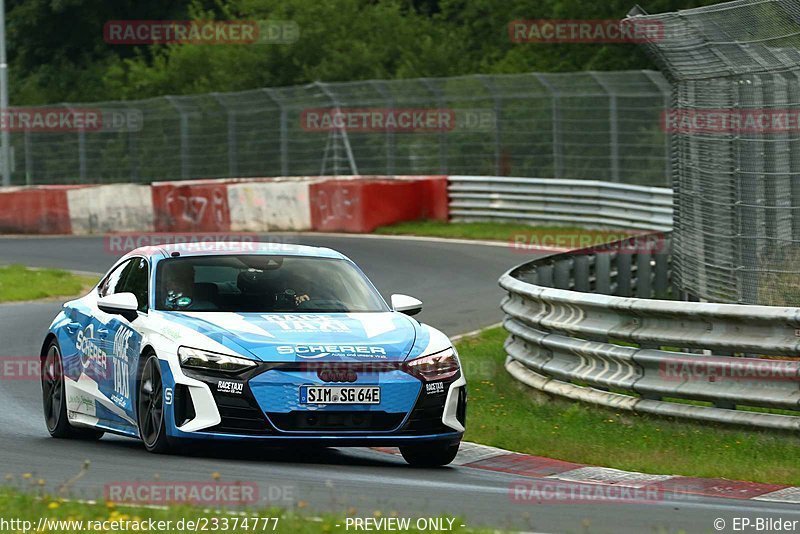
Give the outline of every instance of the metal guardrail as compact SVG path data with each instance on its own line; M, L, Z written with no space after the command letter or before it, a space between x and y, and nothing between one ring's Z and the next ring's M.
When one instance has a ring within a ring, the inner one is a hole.
M599 405L636 412L776 429L800 430L800 308L722 304L654 299L670 295L670 238L651 235L532 261L510 270L500 278L500 285L509 293L501 305L506 314L504 325L508 332L506 370L519 381L546 393Z
M521 178L478 176L449 176L450 210L453 220L465 222L486 220L568 224L590 227L604 227L646 230L669 231L672 227L672 190L668 188L649 187L599 181L534 178Z

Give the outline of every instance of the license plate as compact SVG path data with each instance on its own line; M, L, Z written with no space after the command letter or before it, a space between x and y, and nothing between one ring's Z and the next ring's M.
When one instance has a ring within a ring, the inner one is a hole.
M380 386L300 386L300 404L380 404Z

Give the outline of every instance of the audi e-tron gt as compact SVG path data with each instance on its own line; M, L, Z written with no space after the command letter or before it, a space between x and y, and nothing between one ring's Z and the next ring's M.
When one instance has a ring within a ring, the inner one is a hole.
M141 439L150 452L178 451L199 441L261 441L269 445L358 446L397 446L410 465L431 466L449 464L456 455L465 427L466 384L456 350L445 334L410 317L421 310L422 303L411 297L393 294L390 307L360 269L348 257L329 249L304 246L230 242L199 246L191 243L139 248L122 257L87 295L66 303L50 327L41 351L44 414L49 433L55 437L97 439L107 432Z

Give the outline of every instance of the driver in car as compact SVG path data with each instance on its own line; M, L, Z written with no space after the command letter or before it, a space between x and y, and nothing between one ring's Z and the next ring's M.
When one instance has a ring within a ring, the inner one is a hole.
M217 309L216 303L196 299L194 282L195 276L195 271L194 266L189 263L178 262L166 267L164 274L164 285L166 292L165 305L171 309L181 309L186 310L197 309L202 310Z
M298 274L294 274L284 284L286 288L282 294L278 294L276 299L279 305L301 307L303 303L307 302L313 299L317 301L331 298L330 294L321 288L311 280Z

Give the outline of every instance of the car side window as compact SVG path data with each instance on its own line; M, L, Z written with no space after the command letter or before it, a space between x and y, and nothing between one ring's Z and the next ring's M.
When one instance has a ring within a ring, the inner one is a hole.
M122 287L121 292L128 292L133 293L136 297L139 305L138 310L142 312L147 312L148 295L149 266L147 260L143 258L133 260L131 268Z
M118 265L111 273L110 272L98 287L98 295L101 297L121 292L122 283L125 279L133 264L133 260L129 260Z

